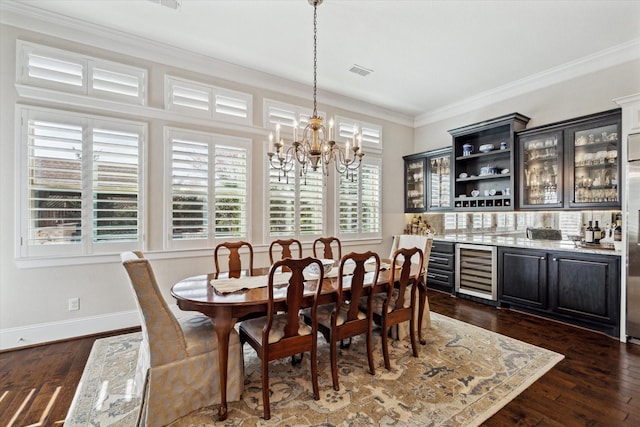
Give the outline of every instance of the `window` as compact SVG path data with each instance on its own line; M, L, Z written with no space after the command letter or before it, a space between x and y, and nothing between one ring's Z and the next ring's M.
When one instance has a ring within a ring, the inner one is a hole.
M19 109L21 117L21 166L20 243L22 256L71 255L118 252L122 250L141 249L143 232L142 220L143 202L141 195L143 179L141 160L146 138L146 125L142 123L26 107Z
M165 101L166 109L194 116L206 117L222 121L239 123L251 125L253 121L252 114L252 95L244 93L167 75L165 76L166 96Z
M283 237L295 237L301 240L312 240L324 234L325 191L324 178L321 169L314 171L310 169L302 178L299 173L290 173L290 178L286 179L276 170L266 166L269 171L268 237L278 238Z
M365 153L369 152L382 153L382 127L379 125L372 124L344 117L336 116L336 122L337 130L335 138L337 142L350 141L353 137L354 132L358 131L362 136L362 148Z
M340 175L337 193L337 219L338 235L345 238L381 237L381 189L382 181L380 160L365 157L353 180L345 175Z
M216 239L247 239L248 233L249 191L250 149L251 141L246 139L166 127L167 167L170 193L166 204L168 211L169 229L167 246L171 248L211 247Z
M146 105L146 95L147 71L144 69L91 57L42 45L18 40L17 45L18 83L100 98L113 100L141 105Z

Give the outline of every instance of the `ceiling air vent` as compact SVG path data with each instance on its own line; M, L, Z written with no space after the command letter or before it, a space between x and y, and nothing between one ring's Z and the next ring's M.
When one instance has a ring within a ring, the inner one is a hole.
M180 8L182 0L148 0L154 3L159 4L163 6L171 8L176 10Z
M362 76L366 76L372 72L374 71L372 69L368 69L364 67L354 64L350 69L349 71L359 75Z

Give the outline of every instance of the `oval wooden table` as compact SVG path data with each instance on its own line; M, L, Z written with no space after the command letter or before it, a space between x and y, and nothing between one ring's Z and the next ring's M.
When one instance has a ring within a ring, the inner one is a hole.
M172 287L171 294L175 298L180 309L186 311L198 311L209 317L213 324L218 341L221 403L218 414L219 420L226 420L228 413L226 394L229 338L231 330L237 322L254 317L265 315L267 310L268 294L267 286L228 293L218 293L210 283L215 275L210 274L191 277L181 280ZM331 277L324 280L322 284L323 288L322 295L326 296L325 304L332 301L332 293L336 293L338 281L336 277ZM420 284L420 289L418 325L418 338L423 345L421 329L426 295L424 285ZM374 291L379 292L385 290L390 278L389 270L381 270ZM286 296L286 286L274 290L274 300L284 303ZM309 280L305 294L311 301L314 294L317 280ZM269 268L254 268L254 276L269 274ZM348 287L347 279L343 286Z

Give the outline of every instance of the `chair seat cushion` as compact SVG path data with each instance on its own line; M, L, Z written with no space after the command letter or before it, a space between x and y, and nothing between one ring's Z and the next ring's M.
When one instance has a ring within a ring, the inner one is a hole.
M266 323L267 319L266 317L244 320L239 327L242 329L255 340L262 343L262 331ZM272 325L268 339L269 343L274 343L280 341L284 336L284 330L287 320L286 314L278 314L274 316ZM302 316L299 316L298 321L298 333L301 335L310 335L312 332L311 327L305 323Z
M386 298L386 294L382 293L374 295L372 305L373 303L372 311L376 314L381 315L383 310L384 303ZM407 308L411 306L411 288L410 286L405 289L405 295L403 307ZM363 296L359 303L359 307L364 310L366 307L367 300ZM397 288L392 291L392 301L395 301L397 298L398 292ZM390 313L393 309L390 303L388 310Z
M318 307L317 314L318 323L329 328L331 325L331 315L334 309L334 304L326 304ZM350 307L350 303L346 301L342 304L336 320L337 327L343 325L346 321L348 311ZM366 319L366 299L365 297L364 309L360 309L357 316L359 320ZM306 317L311 318L311 308L308 308L302 311Z

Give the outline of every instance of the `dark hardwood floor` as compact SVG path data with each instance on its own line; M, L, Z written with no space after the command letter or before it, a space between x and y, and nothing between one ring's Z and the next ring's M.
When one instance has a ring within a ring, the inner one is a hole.
M483 425L490 426L640 426L640 346L625 344L604 335L506 309L498 309L482 304L454 297L430 290L429 299L432 311L564 354L566 358L506 406ZM19 350L0 353L0 426L12 427L37 426L61 426L72 400L94 340L95 336Z

